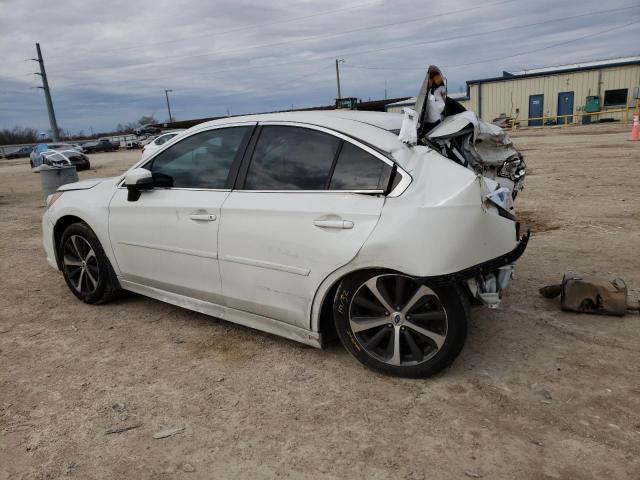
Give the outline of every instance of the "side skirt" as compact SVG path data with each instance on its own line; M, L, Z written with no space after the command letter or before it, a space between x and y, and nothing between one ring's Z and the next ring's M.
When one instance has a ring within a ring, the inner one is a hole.
M193 298L128 281L119 279L120 284L123 289L191 310L221 319L286 338L318 348L322 348L321 334L269 318L257 315Z

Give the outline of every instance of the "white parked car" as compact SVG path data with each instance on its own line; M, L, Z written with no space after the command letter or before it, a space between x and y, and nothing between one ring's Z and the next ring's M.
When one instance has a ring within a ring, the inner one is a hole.
M171 140L181 133L181 131L168 132L170 133L163 134L155 138L151 141L143 146L142 151L142 159L149 158L152 154L160 149L163 145Z
M519 238L519 226L504 195L493 194L502 188L495 179L480 175L425 145L408 146L397 138L403 115L373 112L315 112L279 113L220 119L191 128L118 177L86 180L64 186L51 196L43 220L44 244L49 264L61 271L72 293L86 303L103 303L123 289L321 348L336 333L348 351L364 364L381 372L408 377L424 377L439 371L454 361L465 341L470 300L496 306L511 277L514 262L524 251L529 235Z

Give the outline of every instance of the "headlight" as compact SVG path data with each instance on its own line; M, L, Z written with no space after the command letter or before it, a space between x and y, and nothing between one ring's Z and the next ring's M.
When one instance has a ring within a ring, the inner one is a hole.
M46 200L46 204L47 208L50 208L64 192L62 191L57 191L52 194L48 196Z

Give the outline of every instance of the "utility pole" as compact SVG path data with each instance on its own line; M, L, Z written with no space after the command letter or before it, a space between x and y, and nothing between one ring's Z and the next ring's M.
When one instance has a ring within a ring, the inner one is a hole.
M171 113L169 100L168 93L173 91L170 88L169 90L165 90L165 93L167 105L169 116L169 122L173 122Z
M338 100L342 99L341 98L341 88L340 84L339 67L339 63L344 63L344 59L336 59L335 62L336 69L337 85Z
M36 43L37 55L38 59L30 59L39 63L40 73L35 73L41 76L42 82L42 87L36 87L44 90L48 113L50 125L52 133L53 141L59 141L59 131L52 102L50 90L47 78L44 64L39 43Z
M385 78L385 83L384 96L385 101L387 98L387 81Z

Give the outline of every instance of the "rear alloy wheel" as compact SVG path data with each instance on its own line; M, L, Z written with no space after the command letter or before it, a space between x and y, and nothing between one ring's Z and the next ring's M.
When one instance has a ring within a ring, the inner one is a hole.
M432 375L447 367L459 353L465 341L467 315L465 299L456 287L430 287L409 276L395 273L362 272L344 280L338 290L334 306L334 316L338 334L346 348L364 364L380 372L405 377L424 377Z
M58 254L62 267L63 275L68 286L77 298L87 303L102 303L112 298L120 289L108 259L105 254L98 239L93 231L85 223L76 223L69 226L63 233L60 241Z

